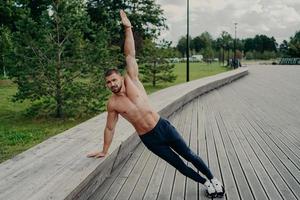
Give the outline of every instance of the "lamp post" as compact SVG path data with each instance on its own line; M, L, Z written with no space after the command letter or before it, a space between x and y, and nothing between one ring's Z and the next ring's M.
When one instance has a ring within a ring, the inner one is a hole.
M187 32L186 47L186 54L187 58L186 63L186 81L189 82L189 0L187 0Z
M237 64L236 55L236 38L237 24L239 23L234 23L235 27L235 32L234 47L234 63L233 61L234 68L236 68L238 63Z

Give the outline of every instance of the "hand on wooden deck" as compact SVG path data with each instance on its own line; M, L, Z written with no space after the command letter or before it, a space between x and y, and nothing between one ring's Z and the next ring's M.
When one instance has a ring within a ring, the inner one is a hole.
M106 156L106 153L99 151L93 151L95 152L90 152L88 155L87 153L87 157L90 157L101 158Z

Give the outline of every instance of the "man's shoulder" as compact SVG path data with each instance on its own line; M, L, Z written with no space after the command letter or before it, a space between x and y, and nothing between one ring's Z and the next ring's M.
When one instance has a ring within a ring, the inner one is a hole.
M131 77L126 73L124 75L123 74L124 80L131 80Z
M108 100L107 103L107 110L109 111L110 110L114 110L115 104L115 96L113 95L111 95Z

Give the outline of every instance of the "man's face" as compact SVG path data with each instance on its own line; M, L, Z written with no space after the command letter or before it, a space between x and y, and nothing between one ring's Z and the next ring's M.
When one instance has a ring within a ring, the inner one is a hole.
M122 76L116 73L115 73L111 74L112 75L106 77L105 80L106 78L106 86L114 93L119 93L122 87L122 80L123 80Z

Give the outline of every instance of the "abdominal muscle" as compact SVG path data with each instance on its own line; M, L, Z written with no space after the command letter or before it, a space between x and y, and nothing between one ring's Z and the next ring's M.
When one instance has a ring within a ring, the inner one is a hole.
M127 76L125 79L125 86L126 94L121 96L115 96L114 101L115 99L115 108L117 112L131 123L135 128L138 134L142 135L152 130L155 126L159 120L159 116L157 112L150 106L146 92L142 88L138 89L138 86L132 82L132 80Z

